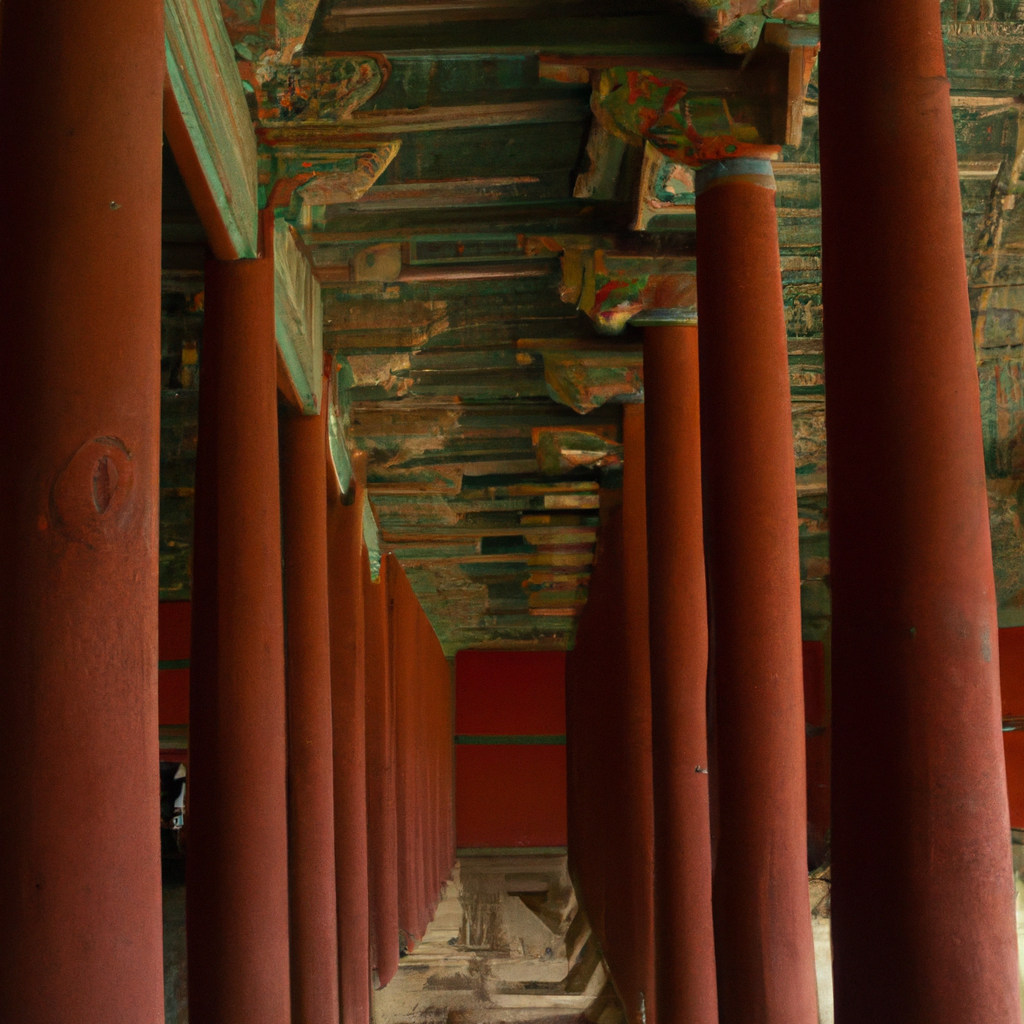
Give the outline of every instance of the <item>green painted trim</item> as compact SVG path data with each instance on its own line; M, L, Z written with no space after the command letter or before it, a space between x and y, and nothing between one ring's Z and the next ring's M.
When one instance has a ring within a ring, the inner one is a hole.
M461 745L566 745L566 735L455 735L455 743Z
M200 164L238 258L255 258L258 232L256 142L241 81L236 68L233 50L217 0L164 0L166 65L171 87Z
M333 403L329 407L328 425L329 429L328 433L330 452L338 479L340 489L343 495L347 495L351 485L353 474L353 470L347 446L344 437L344 425Z
M380 532L368 498L365 498L363 509L363 534L369 557L371 579L376 582L379 578L382 557Z
M159 670L178 670L190 668L190 659L181 659L179 660L173 660L159 661L158 666Z

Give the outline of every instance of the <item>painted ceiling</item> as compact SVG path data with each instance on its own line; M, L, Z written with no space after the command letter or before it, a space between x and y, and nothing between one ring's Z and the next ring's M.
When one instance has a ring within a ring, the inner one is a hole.
M656 2L449 0L322 0L300 48L280 26L300 0L278 0L276 49L268 46L264 12L251 0L224 0L223 10L258 138L260 198L311 261L323 296L323 341L337 382L332 400L349 446L368 451L368 489L382 547L396 552L448 653L474 646L557 648L571 644L575 620L586 598L602 495L621 480L621 403L643 400L642 321L695 304L692 164L716 152L775 151L779 229L790 352L805 637L816 640L827 632L829 609L814 5L810 0ZM1024 538L1019 509L1023 473L1024 209L1015 208L1024 160L1024 4L1008 0L948 0L943 13L960 161L964 224L982 399L995 564L1002 625L1024 624ZM201 375L204 237L172 158L165 158L161 596L168 601L188 597L198 382Z

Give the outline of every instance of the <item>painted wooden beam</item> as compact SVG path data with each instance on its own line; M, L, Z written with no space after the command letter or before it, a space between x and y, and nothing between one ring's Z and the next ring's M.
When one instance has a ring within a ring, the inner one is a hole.
M453 22L534 18L560 14L574 16L592 16L596 13L616 14L621 6L618 0L407 0L401 3L331 3L324 22L329 31L342 32L353 29L405 25L412 27L435 23L449 24Z
M275 272L275 327L279 353L295 389L302 412L314 416L320 409L323 365L323 310L320 288L297 233L283 216L273 218L273 237Z
M335 474L338 488L343 495L349 494L355 475L355 470L345 427L345 415L339 405L337 378L332 376L332 384L328 394L328 461ZM375 513L368 498L363 504L362 520L363 540L369 555L371 578L375 581L379 578L382 554L381 530Z
M257 165L256 142L231 43L216 0L165 0L165 41L168 85L165 97L165 131L208 236L214 255L221 260L256 257L258 244Z
M382 558L384 553L380 529L376 514L369 497L364 503L363 514L363 536L369 559L371 579L377 581L380 575Z
M391 5L373 6L377 16L365 17L357 24L351 18L326 16L315 48L330 52L359 52L380 49L392 54L417 53L446 54L470 51L486 54L514 54L558 51L571 53L620 52L625 39L633 52L664 54L715 52L705 40L704 26L661 2L623 5L620 0L604 0L596 6L593 0L578 0L574 3L519 3L507 6L505 14L495 8L494 16L465 19L454 25L437 18L412 17ZM389 12L393 22L389 24L379 14Z
M457 129L504 127L526 124L565 123L586 120L590 114L587 104L578 100L547 99L504 103L482 103L469 106L425 107L414 109L352 111L343 119L332 119L335 137L354 136L361 140L369 136L382 136L390 139L397 134L417 133ZM323 124L296 118L287 120L269 120L260 135L270 145L285 142L292 145L317 147L323 131Z
M312 224L311 207L340 203L352 203L360 200L394 159L401 145L399 140L368 143L347 143L334 127L328 129L320 128L315 135L295 138L293 129L268 135L268 129L257 129L260 143L259 188L261 199L267 206L288 210L291 219Z
M353 466L345 435L343 415L337 404L336 383L332 385L329 399L328 420L328 450L330 461L337 479L338 489L343 495L348 493L353 479Z

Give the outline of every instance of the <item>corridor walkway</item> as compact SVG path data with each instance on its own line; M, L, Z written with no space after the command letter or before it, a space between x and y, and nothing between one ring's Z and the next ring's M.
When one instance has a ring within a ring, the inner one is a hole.
M563 856L501 855L461 857L443 895L442 901L422 941L402 960L395 980L374 995L374 1024L618 1024L625 1021L584 912L579 908Z

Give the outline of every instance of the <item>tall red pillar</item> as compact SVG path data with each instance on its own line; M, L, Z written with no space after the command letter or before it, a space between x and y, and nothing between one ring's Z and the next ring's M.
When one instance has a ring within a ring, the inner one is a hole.
M1020 1021L1008 815L1000 726L997 629L978 387L964 256L957 157L938 6L927 0L891 4L870 0L851 5L822 0L821 139L829 500L831 542L833 742L833 931L836 1022L846 1024L926 1020L935 1024L1015 1024Z
M369 579L368 565L364 567L367 804L372 946L377 985L384 986L393 978L399 963L397 828L395 800L395 762L394 695L390 647L388 578L393 555L381 560L379 579L375 582Z
M702 457L712 676L715 696L719 833L713 887L719 1007L721 1024L817 1024L816 986L807 879L805 729L803 703L798 530L791 403L773 174L768 161L736 159L709 165L698 172L696 204Z
M623 472L621 492L603 490L598 543L587 603L576 632L575 644L566 661L569 844L569 864L589 919L602 948L629 1021L635 1024L657 1020L654 957L654 861L646 517L645 508L644 405L633 404L623 407Z
M4 770L0 811L0 1019L15 1024L135 1022L153 1024L163 1020L157 752L157 576L159 475L161 119L163 60L162 5L151 0L102 0L92 5L5 0L0 79L8 94L24 97L6 112L0 146L0 261L0 307L3 395L0 405L0 665L0 741Z
M653 1022L660 1019L656 1008L654 932L654 828L650 657L649 630L648 554L645 451L645 404L623 405L623 478L621 518L624 673L618 683L621 689L617 702L622 716L613 728L620 732L621 762L608 765L612 776L611 793L619 788L623 822L629 836L629 842L607 843L605 884L614 891L617 879L621 879L621 889L609 906L606 943L610 945L609 962L616 959L629 969L627 987L638 992L623 993L628 1019Z
M333 496L328 511L330 616L331 620L331 663L334 751L335 844L339 967L342 1024L368 1024L370 1017L369 902L367 827L367 806L363 575L365 556L363 550L364 457L359 454L349 494Z
M328 563L325 412L315 416L289 415L280 422L285 601L287 609L287 672L290 923L293 1021L297 1024L333 1024L339 1020L338 953L338 925L335 876L334 781L330 631L328 600Z
M396 559L390 564L389 583L391 590L391 639L392 669L395 681L396 791L398 890L399 927L410 950L422 935L424 904L421 850L421 770L422 740L419 680L417 612L419 608L415 593Z
M644 337L646 476L653 786L654 801L655 955L659 1016L663 1021L693 1024L718 1024L712 905L706 689L708 640L701 483L698 336L694 323L646 327Z
M207 263L196 491L193 578L186 901L189 974L189 1016L192 1024L281 1024L290 1020L285 690L273 261L269 255L259 259Z

